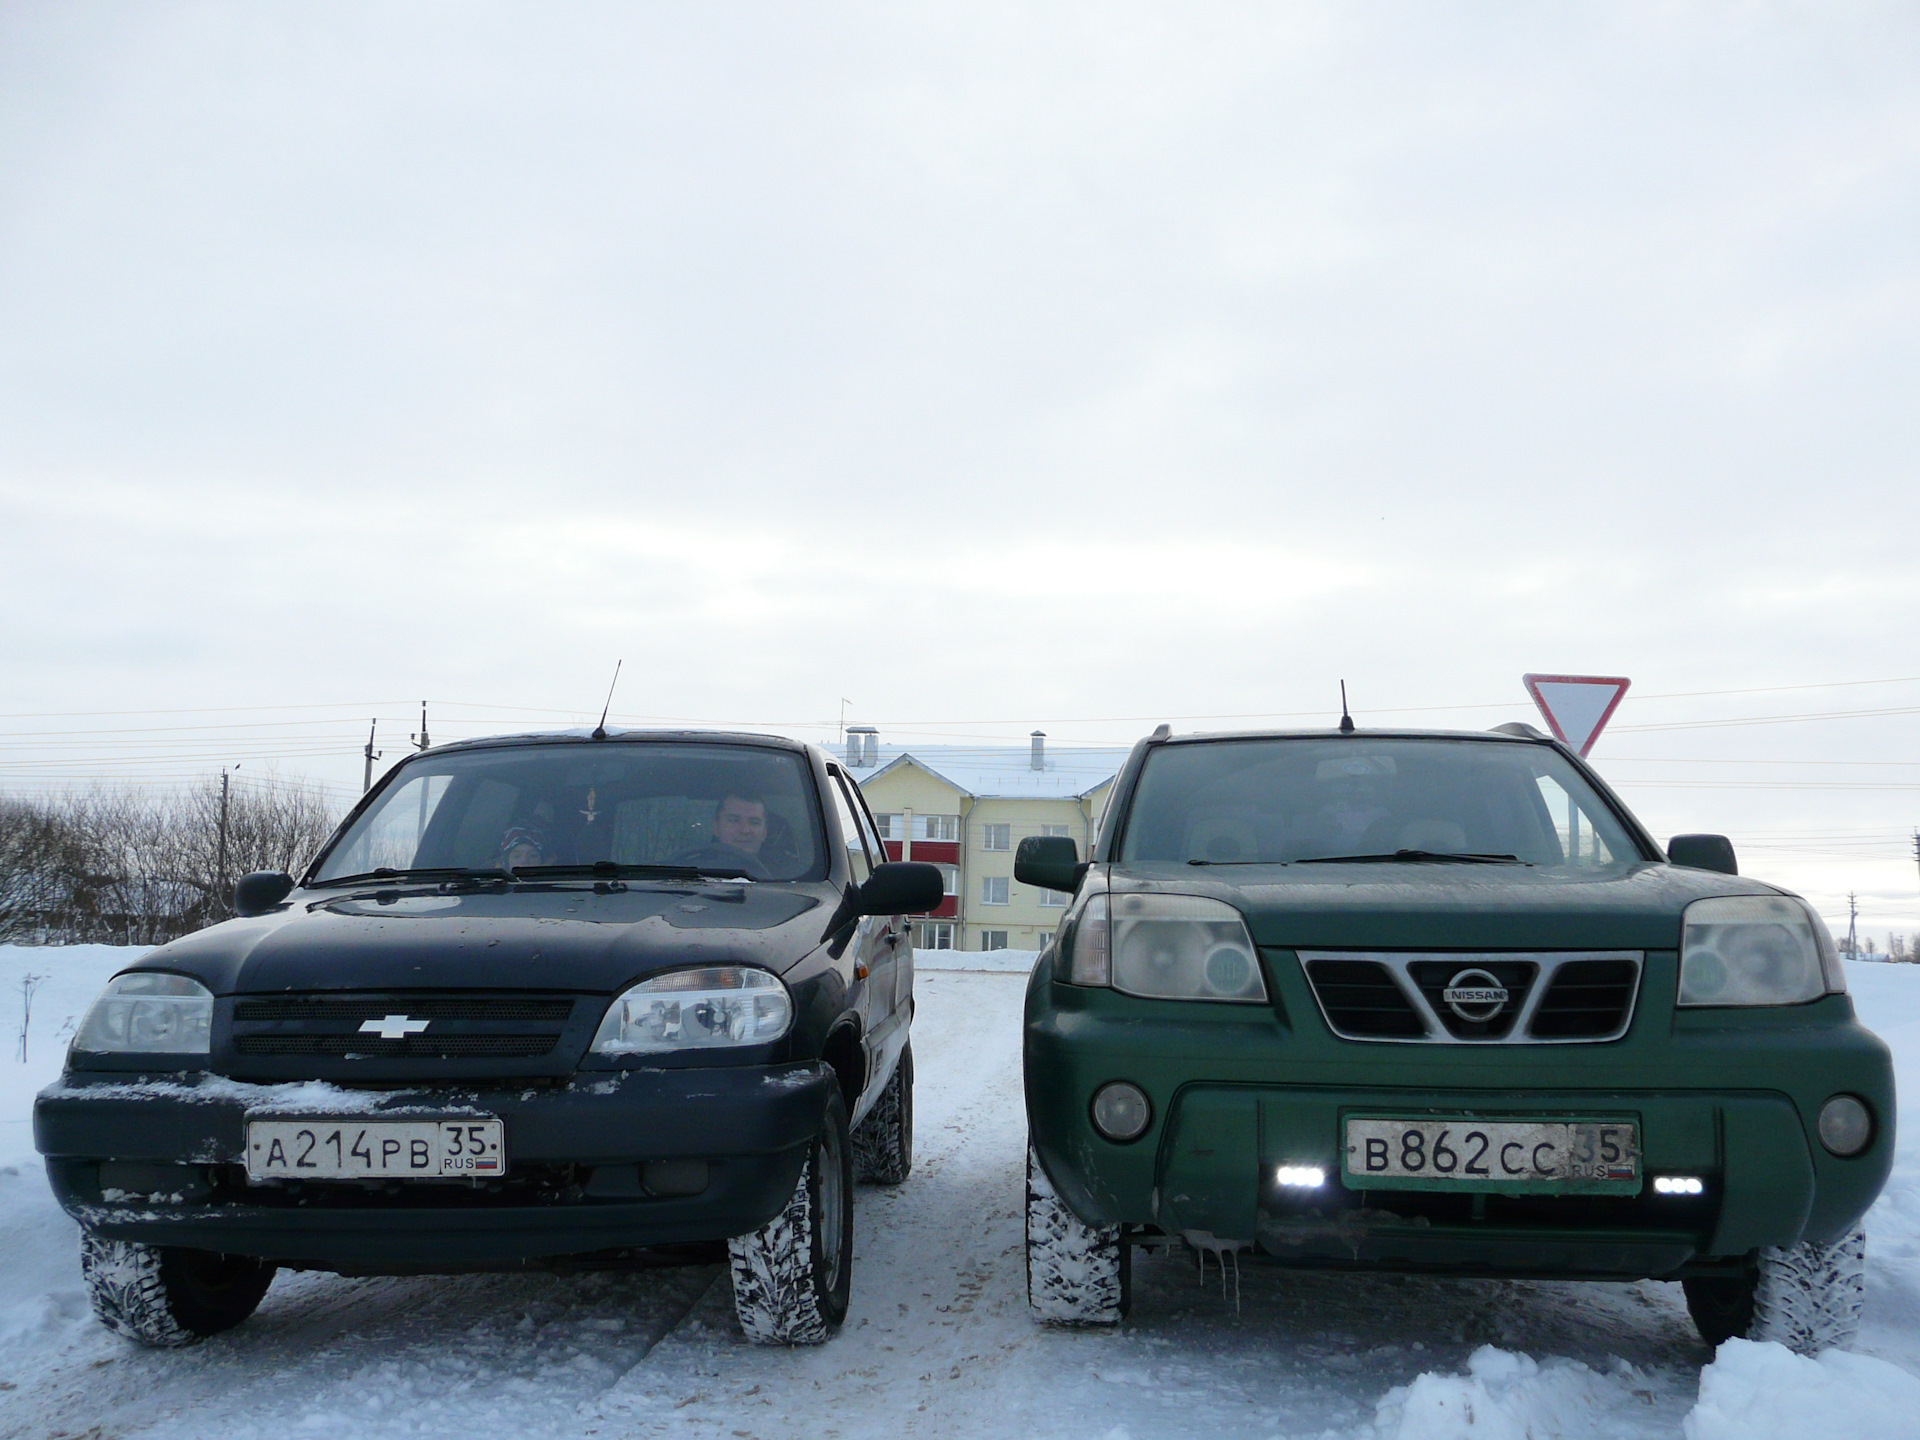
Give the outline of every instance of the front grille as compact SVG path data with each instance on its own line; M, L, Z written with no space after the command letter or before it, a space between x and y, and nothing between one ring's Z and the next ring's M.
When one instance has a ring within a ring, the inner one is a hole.
M574 997L533 995L430 995L345 993L238 997L232 1011L232 1048L236 1055L250 1057L310 1057L354 1061L422 1059L535 1059L551 1054L559 1044L577 1005Z
M1336 1036L1356 1040L1466 1044L1590 1043L1619 1039L1631 1023L1643 960L1638 952L1599 952L1355 954L1301 951L1297 954L1324 1017Z
M1374 961L1323 959L1307 962L1307 972L1324 1013L1337 1033L1358 1038L1416 1039L1426 1035L1426 1027L1420 1015L1385 967Z
M465 1035L424 1036L392 1041L369 1035L295 1035L252 1035L236 1037L235 1048L242 1055L306 1055L338 1057L534 1057L549 1054L559 1036Z
M1586 960L1569 962L1559 968L1532 1019L1531 1032L1538 1039L1586 1039L1612 1034L1624 1027L1624 1020L1633 1003L1638 967L1628 960Z
M563 1024L571 1015L573 1000L566 998L478 997L416 997L400 996L381 998L292 995L236 1000L234 1015L236 1023L271 1022L362 1021L399 1013L426 1020L543 1021Z

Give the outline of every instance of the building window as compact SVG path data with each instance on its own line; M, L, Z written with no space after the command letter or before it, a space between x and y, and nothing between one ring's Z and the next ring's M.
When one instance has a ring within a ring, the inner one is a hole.
M982 930L981 935L981 949L985 951L1004 950L1008 948L1008 930Z
M988 851L1008 851L1011 847L1011 826L1006 823L990 823L982 826L983 848Z
M936 867L943 873L943 894L949 896L956 896L958 892L958 885L959 871L957 866L941 864Z
M901 823L902 817L898 814L879 814L874 817L879 836L884 840L901 840L904 835L904 828Z
M984 876L982 880L982 903L988 905L1007 905L1009 901L1009 876Z
M1056 931L1042 929L1037 931L1035 937L1035 950L1043 949L1052 944Z
M913 941L915 948L929 950L951 950L955 948L955 924L950 921L923 921L914 923L914 936Z
M1066 838L1070 836L1070 827L1066 824L1057 824L1047 823L1039 826L1039 832L1042 836Z
M956 842L959 836L959 815L914 815L913 838L917 840Z
M1043 908L1063 908L1068 904L1071 897L1064 892L1042 889L1039 893L1038 905Z

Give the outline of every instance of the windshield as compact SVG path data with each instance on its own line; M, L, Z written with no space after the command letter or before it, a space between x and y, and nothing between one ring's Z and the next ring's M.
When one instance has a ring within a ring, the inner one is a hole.
M1451 855L1511 860L1537 866L1608 867L1640 859L1632 839L1573 766L1549 746L1435 739L1297 738L1186 743L1156 747L1147 758L1127 818L1121 861L1215 864L1294 863L1349 857L1402 857L1410 860Z
M823 834L810 768L796 752L750 745L620 741L529 745L431 755L410 763L328 853L314 876L319 883L383 870L502 871L537 875L544 867L663 866L763 880L819 879L826 874Z

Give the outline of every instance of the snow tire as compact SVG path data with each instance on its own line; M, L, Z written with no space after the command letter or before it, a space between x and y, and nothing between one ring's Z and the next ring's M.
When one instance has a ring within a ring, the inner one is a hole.
M1027 1159L1026 1214L1026 1251L1029 1304L1035 1319L1048 1324L1116 1324L1126 1316L1131 1302L1131 1256L1120 1226L1096 1227L1085 1224L1061 1201L1030 1144Z
M156 1348L178 1348L237 1326L254 1313L276 1274L276 1266L253 1259L175 1247L156 1247L136 1242L108 1239L82 1229L80 1264L94 1314L107 1328L128 1339Z
M1830 1348L1848 1348L1857 1337L1864 1301L1865 1231L1857 1227L1832 1246L1802 1243L1791 1247L1761 1249L1755 1273L1739 1280L1702 1279L1683 1281L1688 1308L1704 1340L1715 1346L1732 1337L1777 1342L1808 1357Z
M854 1163L858 1180L889 1186L901 1184L911 1172L913 1141L913 1067L910 1041L902 1050L892 1076L853 1135Z
M845 1103L837 1090L830 1095L821 1131L812 1144L793 1192L781 1212L757 1231L729 1240L730 1269L736 1314L747 1339L758 1344L819 1344L831 1337L847 1315L851 1287L853 1166Z

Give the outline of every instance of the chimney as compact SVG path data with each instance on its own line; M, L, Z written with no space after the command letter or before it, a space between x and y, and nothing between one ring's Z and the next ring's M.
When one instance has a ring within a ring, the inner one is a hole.
M1045 767L1045 733L1036 729L1031 735L1030 768L1034 771L1043 771Z
M870 727L866 730L864 750L866 767L873 767L877 765L878 757L878 739L877 730Z
M853 726L848 728L846 735L846 762L849 768L861 768L873 764L877 734L871 726Z

